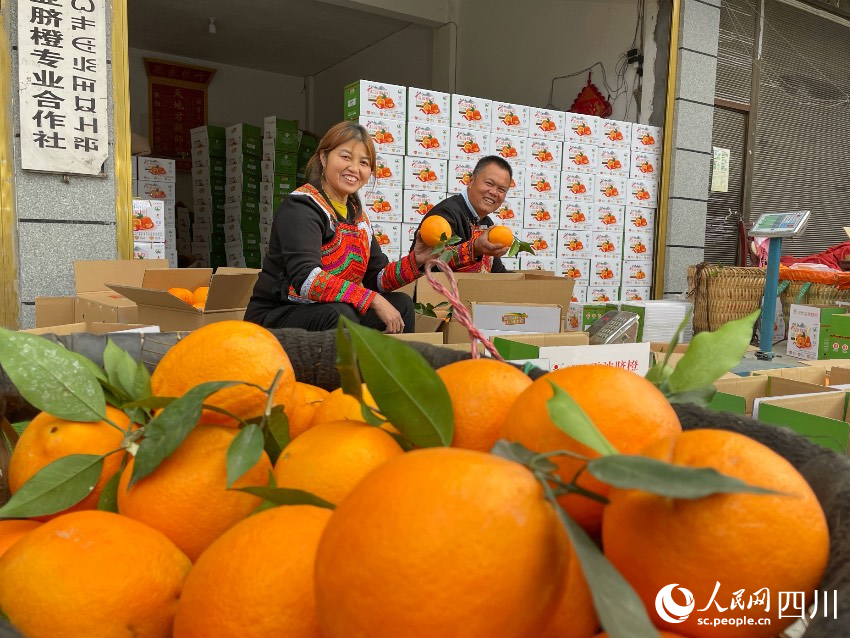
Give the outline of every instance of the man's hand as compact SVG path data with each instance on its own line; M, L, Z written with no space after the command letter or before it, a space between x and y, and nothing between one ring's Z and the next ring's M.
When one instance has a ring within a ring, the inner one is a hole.
M477 257L486 255L496 257L503 257L509 250L511 246L505 246L501 244L491 243L488 238L488 232L485 230L477 237L473 245L474 255Z
M398 334L404 332L404 323L398 310L383 297L379 294L372 300L371 308L374 309L377 316L386 326L385 332L391 334Z
M423 242L418 231L417 230L413 252L417 266L421 268L428 260L432 255L433 248Z

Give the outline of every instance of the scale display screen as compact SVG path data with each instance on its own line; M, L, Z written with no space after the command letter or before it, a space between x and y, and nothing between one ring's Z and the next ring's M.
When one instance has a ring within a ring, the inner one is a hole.
M750 230L749 235L757 237L789 237L798 235L803 231L808 221L810 215L810 211L799 211L768 213L761 214Z

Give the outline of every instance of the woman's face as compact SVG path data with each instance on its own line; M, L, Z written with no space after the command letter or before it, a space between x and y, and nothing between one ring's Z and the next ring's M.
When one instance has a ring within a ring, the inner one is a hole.
M333 192L329 194L338 196L341 202L349 195L353 194L366 184L371 175L371 164L366 145L362 141L351 140L328 152L323 159L325 185Z

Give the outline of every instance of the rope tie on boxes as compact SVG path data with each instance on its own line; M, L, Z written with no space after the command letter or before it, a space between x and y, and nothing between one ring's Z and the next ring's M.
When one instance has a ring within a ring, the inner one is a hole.
M453 309L453 317L468 330L471 338L471 358L476 359L480 357L476 342L480 342L494 358L500 361L504 361L503 357L499 354L494 345L474 326L470 311L460 299L456 278L448 265L440 259L430 258L425 266L425 275L428 281L435 290L449 301ZM450 285L450 289L433 278L432 268L436 268L445 274Z

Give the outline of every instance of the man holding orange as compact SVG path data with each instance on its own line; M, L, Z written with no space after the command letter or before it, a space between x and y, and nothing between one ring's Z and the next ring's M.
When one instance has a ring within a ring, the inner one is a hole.
M451 225L452 234L461 238L461 242L454 247L456 252L449 264L455 272L490 272L503 273L507 271L500 258L508 252L510 246L491 242L488 237L487 229L494 225L489 215L503 203L512 182L512 170L508 162L497 156L486 156L477 163L473 171L472 178L465 192L451 196L437 204L424 216L423 220L436 215L444 218Z

